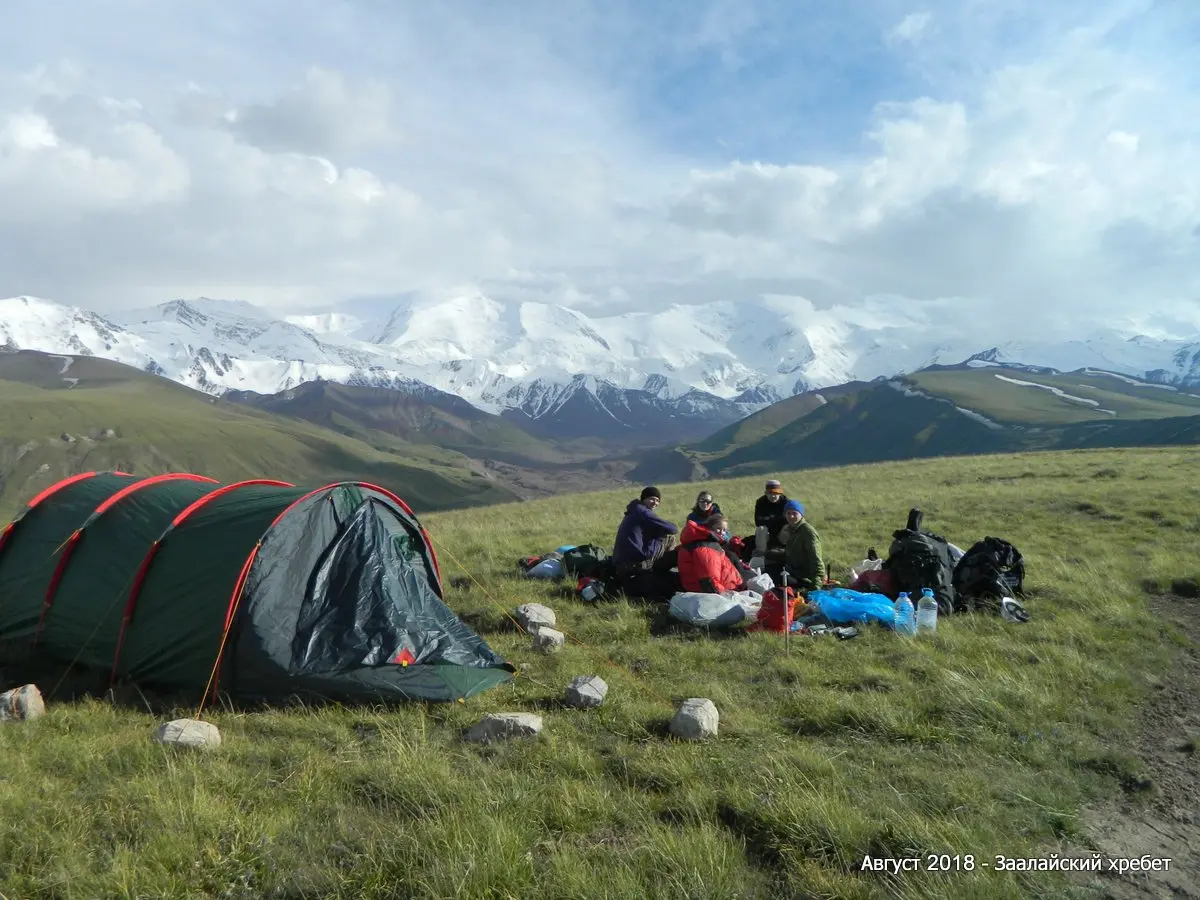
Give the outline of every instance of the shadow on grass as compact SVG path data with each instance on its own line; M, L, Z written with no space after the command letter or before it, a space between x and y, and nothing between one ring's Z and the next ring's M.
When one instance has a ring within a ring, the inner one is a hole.
M719 803L717 810L717 819L720 824L743 842L747 858L752 864L770 871L778 871L784 868L785 860L780 848L778 838L770 824L760 817L751 812L740 809L728 803Z
M161 689L149 684L121 681L109 686L109 672L78 665L35 663L5 664L0 690L33 683L41 693L46 704L64 705L99 700L118 709L147 713L151 715L194 718L201 707L201 691L195 690ZM269 698L234 698L221 693L215 702L203 702L202 712L267 713L285 710L316 710L351 706L359 710L424 707L433 721L443 721L449 716L449 705L442 702L415 698L386 698L349 704L342 700L312 693Z
M522 708L534 712L557 712L571 710L575 709L566 703L564 697L560 695L546 695L541 697L528 699L523 702Z
M690 625L671 617L667 604L660 604L645 605L642 610L648 621L650 635L654 637L674 637L687 640L739 640L749 637L749 633L743 627L714 627Z

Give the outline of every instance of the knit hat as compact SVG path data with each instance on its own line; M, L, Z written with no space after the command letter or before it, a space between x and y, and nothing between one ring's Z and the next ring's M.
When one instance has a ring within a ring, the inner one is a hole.
M802 515L804 514L805 510L802 503L793 499L789 499L784 506L785 511L789 510L793 510Z
M651 497L653 497L661 500L661 494L658 488L654 486L647 486L641 491L640 499L643 501Z
M778 480L767 480L765 487L765 491L769 493L774 493L781 494L783 491L781 484Z

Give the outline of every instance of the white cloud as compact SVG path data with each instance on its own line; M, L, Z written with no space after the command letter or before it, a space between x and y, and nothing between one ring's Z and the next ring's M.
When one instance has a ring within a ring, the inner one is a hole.
M895 44L910 43L915 44L920 42L929 32L933 18L932 14L927 11L921 11L908 14L890 30L887 37L889 42Z
M350 296L481 287L499 296L535 296L593 309L766 294L806 297L817 309L890 296L871 316L906 303L933 322L988 322L988 332L1129 317L1131 307L1165 310L1146 322L1195 322L1177 309L1200 302L1200 107L1180 25L1123 0L1105 8L1069 3L1049 21L1033 3L1015 19L949 1L908 13L880 0L880 14L801 16L787 2L568 5L522 0L519 11L451 3L382 9L353 0L252 7L226 0L135 18L111 47L94 38L89 6L73 4L81 19L54 30L42 6L15 0L22 44L1 47L0 122L0 295L28 293L104 309L193 295L236 296L263 304L331 306ZM719 137L742 157L716 157ZM768 98L759 107L736 109L749 96Z

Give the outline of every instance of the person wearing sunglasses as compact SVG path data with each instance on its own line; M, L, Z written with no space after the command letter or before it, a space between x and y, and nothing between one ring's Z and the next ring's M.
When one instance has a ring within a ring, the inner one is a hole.
M715 502L711 493L703 490L697 497L695 505L687 517L687 521L703 524L713 516L722 514L721 507Z

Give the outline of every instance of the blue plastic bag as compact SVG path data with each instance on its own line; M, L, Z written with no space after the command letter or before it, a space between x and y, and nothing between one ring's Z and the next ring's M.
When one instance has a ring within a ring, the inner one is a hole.
M813 590L808 593L807 600L829 619L837 624L874 621L891 629L894 624L894 603L887 596L877 593L863 593L844 588L833 588L825 590Z

